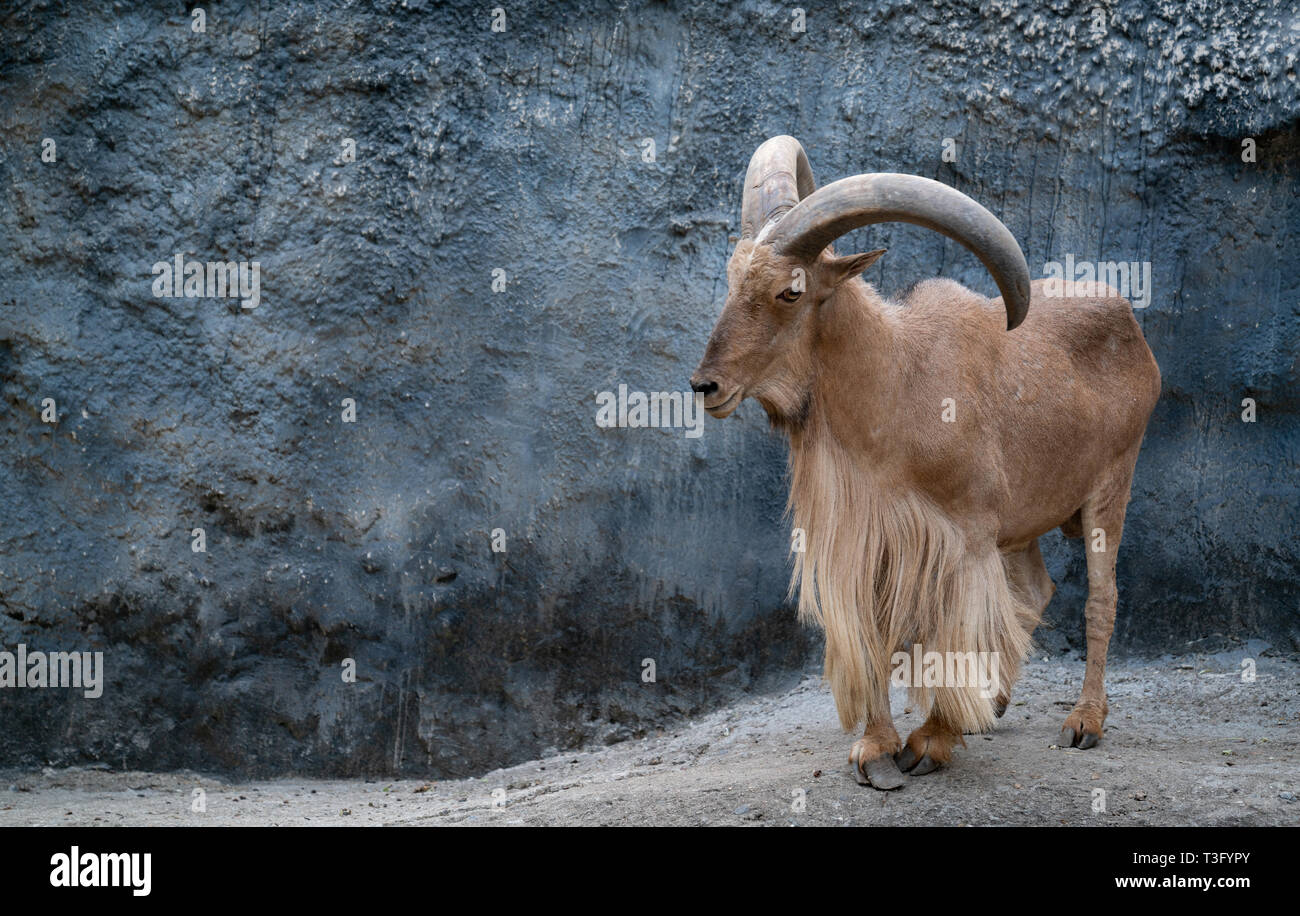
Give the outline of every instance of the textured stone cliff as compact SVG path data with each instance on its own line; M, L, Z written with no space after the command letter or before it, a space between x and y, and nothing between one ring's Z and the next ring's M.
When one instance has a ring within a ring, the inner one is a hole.
M808 3L801 33L792 7L765 3L504 3L504 31L493 31L492 3L209 3L201 32L175 5L33 4L0 15L0 437L0 647L105 651L105 695L91 701L70 690L0 690L0 764L80 763L272 773L467 775L556 746L624 738L789 676L817 649L785 603L784 446L753 403L692 439L680 429L598 429L598 391L682 391L721 306L744 166L757 143L780 132L802 139L821 183L862 171L910 171L950 183L992 208L1019 238L1033 271L1062 258L1151 262L1152 303L1138 314L1166 385L1139 463L1122 555L1116 651L1163 651L1203 637L1259 638L1296 649L1300 298L1296 248L1300 216L1300 18L1283 3ZM996 294L973 255L914 226L855 232L844 244L891 249L866 278L890 295L935 274ZM261 301L154 296L152 265L180 254L201 261L258 261ZM1044 546L1061 588L1041 638L1051 648L1080 643L1083 576L1079 548L1051 535ZM1256 401L1257 422L1241 422L1244 398Z

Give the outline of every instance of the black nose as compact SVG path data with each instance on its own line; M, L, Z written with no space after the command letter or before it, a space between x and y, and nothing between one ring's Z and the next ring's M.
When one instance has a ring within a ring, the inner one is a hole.
M717 391L718 387L717 383L713 381L703 381L697 382L692 379L691 387L695 392L706 396Z

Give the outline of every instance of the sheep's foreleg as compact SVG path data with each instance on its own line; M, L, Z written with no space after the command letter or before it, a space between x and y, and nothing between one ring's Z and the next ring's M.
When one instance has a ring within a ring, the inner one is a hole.
M924 775L938 769L950 762L954 748L958 745L965 746L961 728L948 724L933 708L925 722L910 734L906 745L896 757L896 763L901 770L915 776Z
M1042 616L1056 589L1044 563L1037 539L1033 539L1026 547L1016 551L1003 553L1012 585L1034 613L1031 619L1026 621L1025 628L1030 635L1041 620ZM1003 716L1010 702L1010 684L1003 686L996 698L994 708L995 715L999 718Z
M901 747L901 740L889 715L888 688L886 684L876 689L884 692L883 703L876 704L876 709L882 706L886 714L872 722L869 716L863 737L857 740L852 747L849 758L854 775L860 785L869 785L880 790L890 790L900 788L906 781L895 762L895 756Z

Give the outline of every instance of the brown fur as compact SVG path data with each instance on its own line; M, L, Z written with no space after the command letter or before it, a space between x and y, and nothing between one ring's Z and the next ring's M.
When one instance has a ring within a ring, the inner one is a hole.
M1106 530L1106 550L1089 552L1088 665L1083 694L1066 727L1099 737L1105 713L1104 665L1115 608L1114 566L1134 462L1148 418L1160 392L1160 374L1127 302L1117 294L1101 298L1047 298L1041 281L1034 283L1028 318L1009 334L1002 305L945 279L922 282L900 303L887 302L856 276L875 256L837 258L828 249L809 265L746 238L739 242L729 265L729 298L694 379L717 383L705 406L715 416L727 416L745 396L759 400L773 424L790 438L792 523L806 532L806 553L796 554L792 590L798 587L800 615L826 629L826 673L844 727L866 720L866 736L853 749L855 764L897 746L887 704L891 654L911 640L929 650L997 652L1001 665L1000 701L1004 706L1034 627L1054 589L1037 550L1037 537L1058 526L1090 547L1092 530ZM976 689L945 686L917 691L931 717L908 739L909 748L942 764L965 731L986 730L998 712ZM797 267L807 271L808 289L793 304L778 298ZM955 422L942 422L946 398L955 403Z
M891 655L906 644L918 643L928 651L997 653L1002 686L1009 690L1029 640L1034 611L1011 590L1000 554L967 551L965 533L918 491L899 488L895 482L857 464L822 425L820 418L792 440L790 505L795 527L806 532L805 551L796 553L790 592L798 590L800 618L822 625L827 639L825 670L843 726L851 730L860 720L875 721L889 716L888 694L874 689L873 678L891 670ZM992 697L982 696L976 684L961 687L913 688L913 700L964 730L985 730L994 720Z

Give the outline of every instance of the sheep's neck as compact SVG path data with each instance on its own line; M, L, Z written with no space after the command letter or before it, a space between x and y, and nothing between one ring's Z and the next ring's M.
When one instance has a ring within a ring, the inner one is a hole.
M898 401L896 378L903 354L899 349L899 339L882 299L870 286L859 280L848 281L821 305L813 345L816 354L806 421L790 433L792 448L807 446L811 438L834 435L840 446L865 457L877 451Z

